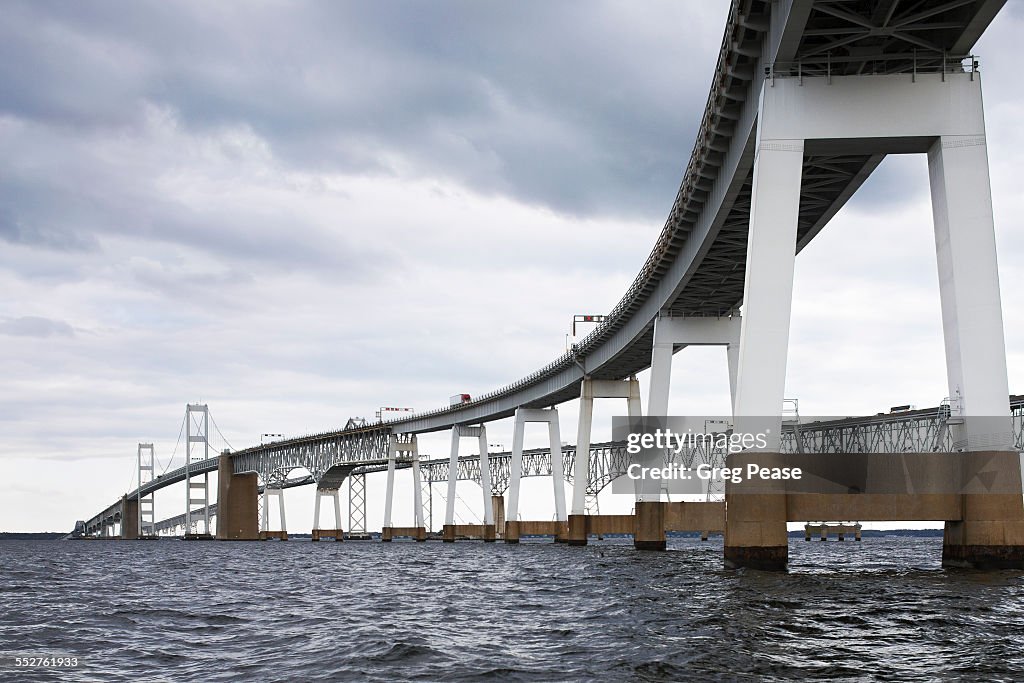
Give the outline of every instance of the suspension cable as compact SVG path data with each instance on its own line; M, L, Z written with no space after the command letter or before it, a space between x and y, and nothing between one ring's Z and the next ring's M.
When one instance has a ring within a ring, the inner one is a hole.
M235 450L231 444L227 440L224 436L216 422L211 411L209 414L210 416L210 420L213 424L217 432L220 436L225 445L227 445L230 450L233 451Z

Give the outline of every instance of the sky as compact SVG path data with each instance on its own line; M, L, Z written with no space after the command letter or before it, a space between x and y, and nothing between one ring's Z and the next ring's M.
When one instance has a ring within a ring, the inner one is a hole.
M667 216L692 148L719 49L728 2L578 0L499 2L72 2L7 0L0 11L0 422L1 426L0 531L63 531L100 510L133 486L137 442L154 442L160 469L183 463L179 432L187 401L207 403L217 424L214 447L245 448L269 433L297 435L341 427L352 416L372 417L380 406L436 409L453 393L481 394L525 375L563 353L574 313L608 313L636 276ZM926 161L920 156L890 157L797 261L786 391L807 415L871 414L899 404L934 406L947 395ZM1024 209L1018 178L1024 147L1024 105L1013 46L1024 32L1024 8L1009 2L974 50L981 56L1011 392L1024 393L1024 312L1016 294L1024 285ZM728 378L722 349L687 349L676 355L669 412L675 414L727 414ZM550 481L535 478L524 485L524 518L549 519L553 511ZM289 528L301 532L312 525L312 490L287 492ZM610 418L625 408L604 400L595 411L595 441L611 438ZM394 523L411 523L410 478L401 474ZM460 483L460 518L479 516L480 488ZM181 513L183 488L158 493L157 517ZM370 527L382 519L383 476L370 480ZM576 405L560 406L562 440L575 442ZM421 436L421 453L447 455L448 434ZM511 446L511 420L488 425L491 443ZM616 511L631 503L602 496L603 509ZM543 445L539 426L526 445Z

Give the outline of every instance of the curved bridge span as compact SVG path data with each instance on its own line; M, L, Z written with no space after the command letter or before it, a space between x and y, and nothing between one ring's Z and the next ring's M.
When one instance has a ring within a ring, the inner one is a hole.
M297 484L286 476L301 466L318 485L317 518L321 491L336 494L341 482L386 468L389 475L384 528L389 530L395 468L412 466L417 524L410 533L422 533L421 467L429 480L442 465L418 459L416 434L452 429L452 453L445 470L449 490L446 528L451 527L456 478L477 478L486 494L484 526L494 533L489 496L504 476L487 465L498 456L478 457L475 471L458 456L461 437L478 438L486 454L486 423L516 415L515 437L509 460L509 520L518 519L518 481L523 474L522 426L527 422L546 422L552 447L546 456L555 491L556 521L568 522L562 483L574 480L572 515L582 517L597 480L590 438L594 398L626 398L630 417L667 413L672 354L689 345L719 345L727 348L733 412L738 421L764 415L781 426L794 257L826 226L888 154L928 153L949 389L948 401L927 420L953 436L906 442L911 445L878 453L908 452L917 447L934 453L1005 453L1020 447L1019 431L1011 422L978 62L970 51L1006 0L733 0L696 141L666 222L635 280L602 323L568 352L527 376L462 404L377 424L350 424L342 429L264 444L188 465L180 474L186 481L217 469L222 480L249 477L270 491ZM746 497L721 508L745 530L726 542L726 564L785 567L785 496L767 520ZM951 536L950 561L1010 556L1024 566L1024 509L1017 500L1011 517L976 521L976 528L1001 531ZM660 489L637 489L636 535L654 534L636 547L665 547L659 509ZM590 459L563 458L555 405L581 398L577 449ZM937 513L948 523L965 524L965 503L951 497ZM780 456L801 442L775 429L765 452ZM637 373L651 367L650 394L641 414ZM819 425L811 453L829 453L830 427ZM195 485L207 516L212 502L206 485L187 483L189 509ZM108 525L120 502L89 521L89 530ZM147 483L134 493L140 499L171 481ZM1020 473L999 470L999 478L1012 477L1020 489ZM844 437L847 451L867 448ZM826 509L835 510L850 502L843 498ZM567 533L586 536L585 524ZM891 421L868 417L866 425ZM508 521L517 539L519 522ZM981 416L996 419L979 428Z

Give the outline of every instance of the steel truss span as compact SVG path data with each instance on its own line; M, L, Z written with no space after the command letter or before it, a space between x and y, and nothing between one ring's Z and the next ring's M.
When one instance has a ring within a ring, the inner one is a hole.
M801 452L846 454L854 453L955 452L956 446L949 428L953 421L947 404L933 408L863 417L811 422L788 421L783 426L782 451L789 453ZM624 442L609 442L593 445L590 450L587 496L596 496L617 478L624 476L631 461ZM540 448L523 451L523 477L542 477L552 475L551 449ZM511 452L490 453L492 495L503 495L508 489L511 467ZM697 449L684 451L678 458L668 460L690 468L703 463L724 467L726 453L721 450ZM450 467L448 457L420 460L424 481L431 484L448 482ZM1024 452L1024 396L1010 396L1014 445ZM480 454L459 457L456 480L480 483ZM572 483L576 453L575 446L562 446L563 462L567 480ZM184 525L184 514L156 523L157 532L164 532ZM386 464L374 463L354 468L353 475L362 475L386 471ZM311 476L286 479L280 486L286 488L317 483ZM411 461L396 461L396 469L410 469ZM119 521L120 510L112 511L111 521ZM216 459L210 460L210 471L216 471ZM212 505L209 515L216 516L216 505ZM712 498L718 498L719 491L712 491Z
M1006 0L951 0L943 2L888 0L732 0L703 116L685 172L660 234L631 286L598 327L566 353L521 379L462 404L375 425L349 424L343 429L250 448L235 454L235 472L257 471L265 483L284 478L291 467L307 467L317 479L342 460L378 465L387 458L387 441L391 434L414 434L484 423L513 415L517 408L547 408L578 397L582 378L621 380L648 368L651 361L654 321L660 316L714 317L735 314L743 301L760 94L768 79L897 74L913 79L922 74L974 72L977 63L969 52ZM807 145L804 151L795 248L797 253L808 244L855 192L886 154L900 149L873 149L869 154L852 147ZM116 504L90 522L106 517Z

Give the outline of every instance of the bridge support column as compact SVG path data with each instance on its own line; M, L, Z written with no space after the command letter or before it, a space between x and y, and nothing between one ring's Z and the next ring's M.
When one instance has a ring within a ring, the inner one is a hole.
M537 409L518 408L515 415L512 457L510 465L510 474L508 519L506 523L505 542L510 543L519 543L519 497L522 472L523 442L526 422L548 423L555 507L555 520L565 525L567 521L565 498L563 464L557 408Z
M1005 453L968 452L963 456L969 472L980 472L1022 491L1020 459L1014 450L1012 424L1009 414L1007 369L987 149L983 119L975 122L978 134L940 136L928 151L929 171L951 417L964 416L961 425L954 426L955 444L971 452L998 448ZM993 494L976 493L962 495L962 520L944 524L943 566L982 568L1024 568L1024 509L1021 494Z
M480 484L483 491L484 526L489 525L493 528L493 515L490 508L490 465L485 425L474 427L458 425L452 427L446 507L445 525L442 538L444 542L455 542L455 513L456 485L458 477L459 453L460 440L465 437L478 439L480 463ZM493 530L491 534L493 541Z
M743 309L734 402L737 431L767 431L766 451L777 451L780 447L781 413L784 397L804 143L802 139L766 139L759 128L753 180ZM785 495L740 493L732 483L727 482L724 560L728 568L750 567L765 570L785 570L788 562L788 544ZM760 427L768 417L771 424L757 429L744 427L744 419L757 418ZM757 462L765 466L772 453L757 453Z
M961 496L961 521L947 521L945 525L942 560L943 566L985 569L1024 569L1024 504L1020 493L968 493ZM1011 451L963 453L965 481L980 482L987 486L995 481L999 482L999 490L1021 490L1020 455Z
M490 505L493 517L493 529L491 538L487 538L486 533L484 541L494 541L497 537L504 538L505 524L505 504L503 495L490 495Z
M666 550L665 517L665 503L661 501L638 501L635 506L635 514L634 547L639 550L649 550L662 551Z
M590 482L590 449L592 433L593 407L595 398L623 398L627 400L627 410L630 418L642 416L639 384L635 376L623 381L596 380L586 377L581 381L581 392L577 444L574 471L572 507L569 523L568 544L580 546L587 544L586 527L585 520L572 521L575 516L582 517L586 512L586 495Z
M269 484L264 487L263 506L263 524L259 539L264 540L275 538L284 541L288 540L286 525L285 505L283 489L279 488L272 488ZM278 502L280 527L280 531L271 531L269 527L269 501L271 496L275 497Z
M258 476L255 472L235 474L230 454L222 453L218 460L218 505L216 531L218 540L247 540L260 540Z
M423 520L421 477L418 454L417 440L415 435L408 435L400 439L398 434L391 434L389 441L388 474L385 505L384 522L382 529L381 540L389 543L395 535L410 535L417 541L426 541L426 533ZM400 453L411 461L413 478L414 527L401 528L403 533L399 534L395 533L396 528L392 524L392 508L393 502L395 465Z
M683 317L661 316L655 322L648 404L648 416L655 417L667 416L670 390L673 355L677 346L725 346L730 385L731 404L735 405L737 372L740 340L741 317L737 314L727 317ZM657 480L642 479L637 481L637 501L661 500L661 486ZM663 463L651 463L659 467Z
M138 498L128 498L126 494L122 499L121 539L126 540L137 540L140 538L139 531L139 516L140 510Z
M312 541L318 541L322 538L332 538L336 541L344 541L344 535L341 520L341 508L340 493L339 489L323 489L317 488L315 499L315 504L312 537ZM333 499L334 505L334 516L335 524L333 529L320 529L320 514L321 498L326 497Z

